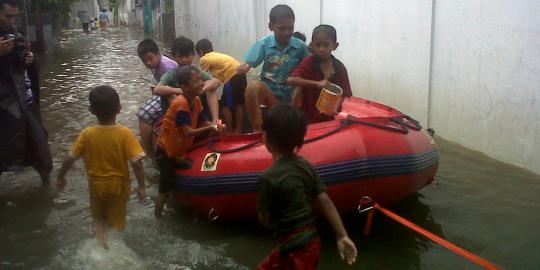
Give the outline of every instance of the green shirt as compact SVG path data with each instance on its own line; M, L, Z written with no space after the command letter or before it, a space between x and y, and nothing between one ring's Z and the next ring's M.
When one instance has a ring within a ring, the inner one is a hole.
M172 87L176 88L181 86L180 85L177 78L177 74L178 68L182 67L183 66L178 66L178 67L170 70L161 76L159 83L166 86ZM163 113L164 111L165 113L169 106L169 104L166 98L162 96L160 99L161 106ZM200 70L200 71L203 81L207 81L213 79L212 75L203 70Z
M285 233L312 222L315 217L315 213L312 207L313 200L320 194L326 190L323 183L311 164L301 157L294 155L284 156L274 162L274 164L260 176L258 188L258 203L257 207L259 212L268 212L277 226L277 230L278 234Z
M167 72L167 73L163 74L159 82L161 84L166 86L175 87L179 87L180 85L177 79L177 71L180 66L177 68L172 69ZM203 70L200 70L203 80L203 81L207 81L213 79L213 77L208 73Z

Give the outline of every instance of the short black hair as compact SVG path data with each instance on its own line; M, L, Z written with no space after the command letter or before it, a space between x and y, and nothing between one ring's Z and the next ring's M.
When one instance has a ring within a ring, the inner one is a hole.
M213 51L213 47L211 41L207 39L200 39L195 46L195 50L198 52L201 51L205 53L208 53Z
M286 18L290 18L295 19L295 16L293 10L287 5L286 5L280 4L282 5L277 5L272 8L269 15L270 23L276 23L278 19Z
M306 37L303 33L299 32L294 32L292 35L292 36L297 38L305 42L306 42Z
M152 39L148 39L150 38L146 39L145 39L138 44L137 49L138 56L142 59L145 54L150 53L159 54L159 48L156 42Z
M171 52L173 56L177 56L175 55L182 56L191 54L195 54L194 44L192 40L184 36L178 36L172 43L171 48Z
M13 7L15 7L20 8L21 4L20 0L0 0L0 10L2 10L4 9L4 5L7 4Z
M115 89L110 86L106 85L94 87L90 92L89 95L90 106L92 111L100 121L104 121L109 120L116 115L118 107L120 106L120 100L118 94Z
M302 147L307 129L307 121L303 112L289 104L280 104L270 109L263 117L263 129L266 134L266 138L269 144L277 148L281 153L285 154L294 152L295 148L298 150Z
M183 65L178 67L177 66L176 78L178 82L179 85L183 85L188 84L190 80L193 73L200 73L200 71L197 67L190 65Z
M312 38L317 34L325 34L335 42L337 42L337 34L336 30L333 26L324 24L321 24L313 29Z

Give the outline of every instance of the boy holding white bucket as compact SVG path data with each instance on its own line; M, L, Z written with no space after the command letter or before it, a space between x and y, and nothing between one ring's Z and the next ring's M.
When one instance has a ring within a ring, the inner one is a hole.
M314 28L310 45L309 45L313 54L306 57L302 61L292 72L287 81L289 85L302 87L301 93L295 95L293 103L301 108L301 110L305 113L308 123L313 123L332 120L335 113L341 111L341 106L342 100L338 91L342 92L341 97L348 97L352 96L351 88L348 77L347 71L343 63L337 59L332 55L332 51L336 50L338 46L336 30L333 26L323 24ZM323 102L328 101L331 100L330 104ZM321 100L317 101L321 94Z

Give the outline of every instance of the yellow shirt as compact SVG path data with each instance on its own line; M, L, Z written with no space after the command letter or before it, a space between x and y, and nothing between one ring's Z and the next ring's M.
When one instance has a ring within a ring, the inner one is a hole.
M210 72L213 76L217 78L224 83L230 80L233 76L237 74L237 67L239 66L239 62L231 56L225 54L214 52L209 52L200 58L200 67L204 70Z
M85 129L79 134L71 149L70 156L75 159L82 157L85 163L87 172L90 192L91 196L105 193L110 194L116 194L129 196L130 187L128 161L135 162L144 156L144 151L130 129L121 125L114 125L108 126L96 125Z

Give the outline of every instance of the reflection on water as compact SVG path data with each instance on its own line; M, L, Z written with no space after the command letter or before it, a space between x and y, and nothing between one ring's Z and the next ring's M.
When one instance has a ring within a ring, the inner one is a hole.
M68 186L60 198L55 199L41 189L38 175L31 169L15 174L4 174L0 180L0 269L76 269L105 268L118 269L126 265L131 269L251 269L276 245L272 235L255 222L209 223L178 214L170 208L162 222L157 223L152 217L153 205L151 199L143 206L132 200L128 203L127 229L121 237L114 238L111 253L94 248L84 165L78 161L68 175ZM540 269L540 260L535 256L540 247L540 236L535 232L540 225L540 176L493 160L483 155L439 139L441 161L436 185L429 186L391 208L394 212L439 235L505 268L512 269ZM81 129L94 123L95 119L88 111L87 95L90 88L102 84L110 84L119 91L122 109L117 121L136 131L137 121L135 113L138 106L150 97L149 87L153 78L141 63L136 54L136 43L143 38L142 33L111 28L108 32L83 35L81 31L68 31L49 54L41 57L43 89L43 118L49 133L54 162L56 168ZM350 268L340 261L330 229L327 224L321 223L323 234L323 251L319 269L479 269L471 263L380 214L375 217L371 234L367 237L361 234L366 217L351 213L345 220L349 233L358 245L359 256L357 263ZM156 181L157 172L151 164L146 164L145 170L151 183ZM147 194L153 196L157 193L155 185L150 184Z

